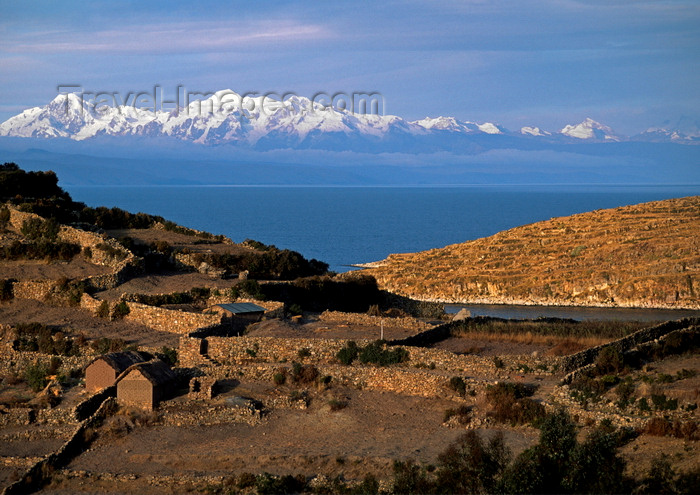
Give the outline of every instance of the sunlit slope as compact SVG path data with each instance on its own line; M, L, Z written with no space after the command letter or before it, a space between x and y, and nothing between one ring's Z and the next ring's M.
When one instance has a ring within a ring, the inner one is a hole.
M654 307L700 308L700 195L596 211L558 218L519 227L485 238L413 254L394 254L367 271L377 278L380 287L396 293L421 299L449 302Z

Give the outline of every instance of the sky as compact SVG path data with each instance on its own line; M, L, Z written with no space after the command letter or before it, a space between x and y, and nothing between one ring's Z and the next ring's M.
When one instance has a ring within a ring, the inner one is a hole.
M617 133L631 135L684 116L700 121L700 3L695 0L646 1L642 0L481 0L236 2L190 1L0 1L0 122L30 107L45 105L58 94L58 85L76 85L89 92L151 91L158 84L166 98L175 95L179 84L192 93L231 89L239 93L291 92L308 98L317 93L381 93L385 112L412 120L445 115L468 121L498 123L512 130L531 124L553 132L589 117L611 126Z

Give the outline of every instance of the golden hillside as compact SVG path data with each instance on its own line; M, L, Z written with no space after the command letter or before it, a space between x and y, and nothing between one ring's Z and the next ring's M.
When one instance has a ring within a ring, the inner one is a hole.
M558 218L519 227L485 238L413 254L394 254L366 271L376 277L380 287L399 294L420 299L448 302L648 307L700 308L700 195L596 211Z

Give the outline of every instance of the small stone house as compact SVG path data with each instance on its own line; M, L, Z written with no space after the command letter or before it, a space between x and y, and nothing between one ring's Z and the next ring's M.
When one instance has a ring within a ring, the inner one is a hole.
M117 380L117 399L121 402L153 410L162 401L172 396L176 383L176 375L167 364L162 361L157 359L147 362L134 364L122 373Z
M87 391L92 392L109 387L115 384L117 379L126 369L135 364L145 362L149 360L149 356L136 351L126 351L105 354L94 359L85 369L85 387Z
M218 304L208 308L209 310L223 315L225 319L232 320L234 319L243 320L250 322L255 322L260 321L266 310L265 308L253 303L247 302L240 302L238 303L232 303Z

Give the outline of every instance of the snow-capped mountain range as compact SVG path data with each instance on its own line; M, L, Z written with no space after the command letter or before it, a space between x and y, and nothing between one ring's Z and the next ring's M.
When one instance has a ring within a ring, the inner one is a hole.
M375 145L388 142L401 146L418 138L424 144L434 138L435 148L439 149L463 136L471 137L497 135L562 142L668 141L687 144L700 143L700 130L696 122L684 122L682 128L669 126L655 127L631 138L618 135L609 127L589 118L578 124L568 125L554 133L535 127L524 127L514 133L497 124L461 121L451 117L426 118L411 122L394 115L362 115L321 105L304 97L294 96L282 101L261 97L242 97L229 89L215 93L207 99L194 101L186 107L171 111L156 111L137 108L129 105L95 107L94 103L83 99L78 94L60 94L46 106L28 109L0 124L0 136L36 138L67 138L78 141L103 136L163 136L208 145L237 144L259 149L303 148L348 149L360 143Z

